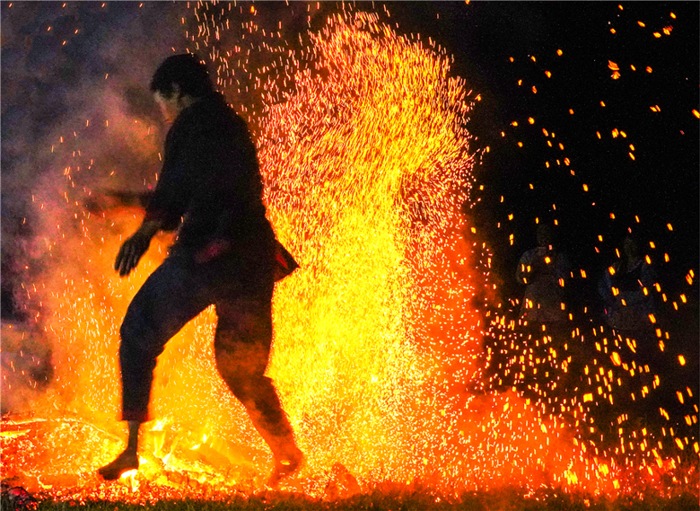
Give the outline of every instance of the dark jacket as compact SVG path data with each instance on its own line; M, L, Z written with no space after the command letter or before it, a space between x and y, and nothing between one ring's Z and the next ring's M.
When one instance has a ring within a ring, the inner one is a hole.
M202 99L182 111L175 120L166 137L164 159L158 182L146 211L146 220L160 219L166 231L180 227L171 252L196 252L216 240L230 241L232 246L254 243L256 239L267 240L274 236L265 215L266 211L262 199L263 186L254 144L244 121L226 103L222 95L217 94Z

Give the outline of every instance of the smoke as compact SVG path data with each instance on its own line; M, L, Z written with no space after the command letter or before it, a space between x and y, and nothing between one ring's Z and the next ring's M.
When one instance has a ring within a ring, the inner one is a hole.
M26 400L17 398L21 388L41 389L51 377L50 361L52 349L45 339L43 318L50 314L40 291L45 284L44 266L66 237L78 226L73 210L65 207L68 200L79 205L104 189L143 189L158 169L157 149L162 134L148 93L148 81L155 67L166 55L183 48L182 34L178 27L184 4L156 3L103 3L3 2L2 7L2 299L3 330L3 412L19 410ZM10 321L29 319L24 335L7 335ZM70 253L61 255L69 264Z
M210 61L216 74L230 79L218 84L246 115L261 105L260 95L255 89L261 69L270 56L261 49L261 33L242 35L242 29L233 28L217 48L231 48L238 44L236 69L221 70L218 49L206 50L185 36L198 31L189 5L183 2L75 2L71 3L5 2L2 7L2 226L2 306L3 328L3 413L24 411L30 401L19 397L20 389L43 389L54 372L33 369L37 364L50 369L53 349L45 331L51 327L44 320L52 315L45 285L53 273L73 272L80 263L73 253L73 240L81 237L80 209L104 203L103 192L115 190L138 192L153 184L159 167L164 127L147 88L156 66L169 54L191 51ZM237 8L242 19L253 19L263 27L273 27L284 21L285 37L307 29L318 8L308 9L303 5L288 6L272 3L255 10L243 4ZM23 335L5 334L11 322L22 321ZM233 5L222 4L225 12Z

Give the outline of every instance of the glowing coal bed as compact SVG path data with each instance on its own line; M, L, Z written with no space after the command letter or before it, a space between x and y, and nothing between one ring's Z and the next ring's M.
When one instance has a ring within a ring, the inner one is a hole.
M317 498L335 499L383 488L419 488L455 499L466 492L514 486L532 491L547 488L612 495L653 491L666 495L697 490L697 397L689 387L677 389L678 404L655 409L666 421L634 422L634 402L652 399L662 380L636 359L635 340L616 336L605 326L572 324L562 339L528 339L524 329L500 310L498 280L492 275L490 246L471 225L469 204L473 203L473 169L483 152L464 127L481 99L464 79L451 76L449 55L433 45L399 35L376 14L346 13L330 17L323 29L311 35L302 60L280 53L292 92L267 84L256 132L270 216L279 238L297 258L302 269L277 285L274 300L275 341L268 375L275 381L307 461L300 473L282 484L282 489ZM216 372L212 348L214 313L208 310L172 339L158 362L152 407L156 420L143 425L141 468L112 484L99 480L95 470L123 449L126 430L119 421L118 327L130 300L167 251L168 235L159 236L133 276L121 280L111 268L119 245L141 220L141 210L122 206L94 214L83 206L93 192L85 181L101 167L82 146L80 129L52 147L59 179L47 179L34 196L44 258L22 285L28 303L39 303L31 327L3 324L3 396L23 411L2 421L3 477L34 492L61 500L103 499L136 502L189 497L218 499L260 491L272 467L272 456ZM107 129L151 157L160 150L151 126L115 112ZM191 48L201 51L227 30L201 5L193 10L201 24ZM36 346L50 346L52 371L47 384L22 384L41 364ZM219 86L232 87L222 63ZM114 168L110 178L115 189L120 184L120 168ZM485 339L495 339L503 349L497 352ZM22 350L34 353L30 363Z

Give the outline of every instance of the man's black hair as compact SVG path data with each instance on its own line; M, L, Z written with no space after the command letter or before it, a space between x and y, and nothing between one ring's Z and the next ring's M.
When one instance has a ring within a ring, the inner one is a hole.
M206 66L193 54L186 53L172 56L165 59L154 73L150 86L151 92L159 92L165 96L171 96L173 92L173 83L178 85L182 94L187 94L193 97L203 97L212 94L214 90Z

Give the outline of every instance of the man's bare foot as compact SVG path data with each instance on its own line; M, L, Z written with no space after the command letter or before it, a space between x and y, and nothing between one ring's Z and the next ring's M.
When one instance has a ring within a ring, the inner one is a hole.
M139 464L138 455L136 452L128 451L124 451L113 461L107 465L104 466L98 470L99 475L105 480L114 480L118 479L126 472L130 470L138 469Z
M267 485L272 488L276 488L282 479L284 479L290 476L299 470L303 465L305 460L301 451L297 450L292 456L288 456L287 459L277 460L275 462L275 467L273 472L268 481Z

